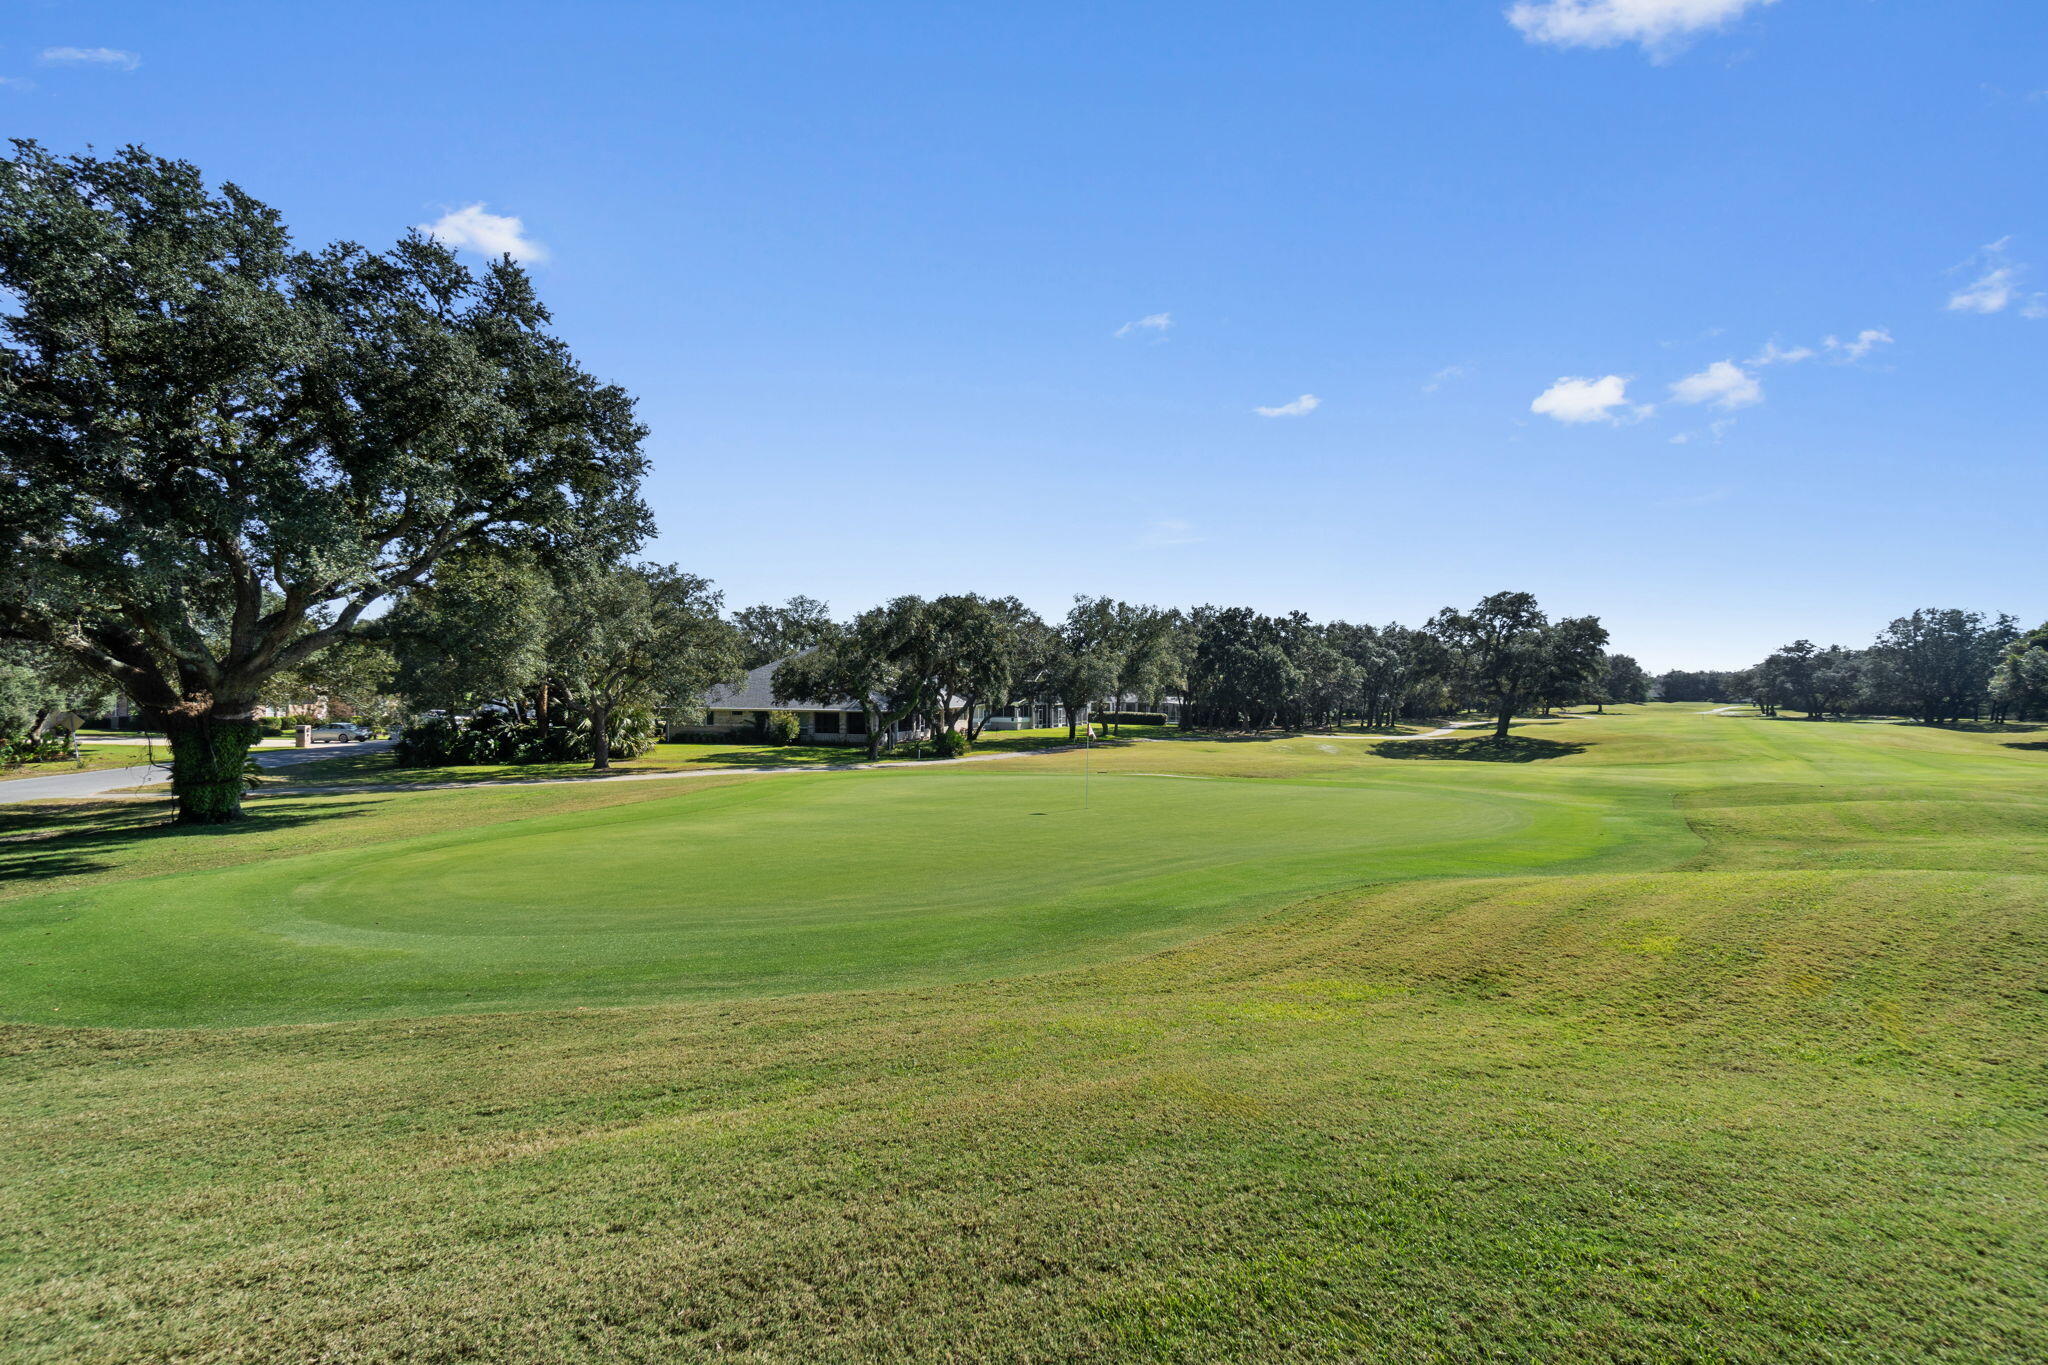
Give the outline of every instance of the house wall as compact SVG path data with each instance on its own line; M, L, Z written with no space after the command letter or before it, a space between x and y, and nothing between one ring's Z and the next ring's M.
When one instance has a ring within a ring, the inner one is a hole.
M862 712L821 711L792 708L776 708L790 711L802 721L801 743L864 745L868 742ZM717 708L701 714L695 724L672 723L668 726L666 738L711 737L736 738L753 733L757 711ZM926 727L910 728L907 724L889 733L889 742L901 742L927 732ZM837 731L817 729L820 714L839 717Z

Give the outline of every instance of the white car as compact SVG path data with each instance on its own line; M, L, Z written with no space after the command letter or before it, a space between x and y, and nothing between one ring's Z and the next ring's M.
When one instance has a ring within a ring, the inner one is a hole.
M362 741L370 737L369 732L352 723L342 722L326 724L313 728L310 734L310 743L335 742L345 743Z

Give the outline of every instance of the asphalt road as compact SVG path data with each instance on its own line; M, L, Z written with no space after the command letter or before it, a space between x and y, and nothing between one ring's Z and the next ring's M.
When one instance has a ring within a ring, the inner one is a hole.
M118 789L168 780L169 769L160 763L0 781L0 805L68 798L90 797ZM309 749L257 750L256 758L260 768L269 771L313 760L380 751L391 746L389 739L349 744L321 744Z

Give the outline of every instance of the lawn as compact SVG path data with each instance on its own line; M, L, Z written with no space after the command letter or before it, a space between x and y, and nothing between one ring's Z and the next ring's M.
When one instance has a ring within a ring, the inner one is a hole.
M145 744L96 744L81 746L78 758L36 762L0 768L0 781L19 778L42 777L167 761L170 756L168 745L160 741L153 748Z
M180 835L142 829L135 802L13 813L0 833L0 1071L0 1303L21 1361L1318 1360L2022 1361L2048 1356L2048 1185L2040 1041L2048 1026L2048 754L2019 735L1764 720L1655 707L1522 726L1505 762L1465 742L1358 735L1130 743L1087 759L1059 752L981 765L261 799L248 830Z
M287 772L291 786L350 786L413 785L602 778L587 761L423 767L404 765L393 750L387 750L294 764ZM865 765L869 762L865 748L857 745L773 745L734 741L661 742L639 757L614 759L611 774L664 773L733 768L821 768ZM985 732L973 750L980 755L1064 749L1073 745L1064 727L1006 732ZM905 745L886 751L879 761L891 765L934 761L937 755L929 748ZM1099 739L1094 743L1116 745L1141 736L1168 736L1174 732L1164 727L1126 727L1121 738Z

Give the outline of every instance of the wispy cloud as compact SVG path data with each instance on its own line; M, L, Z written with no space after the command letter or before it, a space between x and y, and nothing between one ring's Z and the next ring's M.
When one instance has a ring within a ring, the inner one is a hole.
M1562 377L1531 402L1530 411L1567 424L1620 421L1624 414L1639 420L1655 412L1652 406L1630 407L1626 392L1628 377L1610 374L1599 378Z
M1685 432L1669 437L1669 443L1675 445L1687 445L1703 440L1714 445L1719 445L1728 430L1735 425L1737 419L1730 417L1715 420L1709 423L1705 431Z
M1824 338L1817 348L1805 345L1783 346L1774 338L1741 363L1753 367L1797 364L1825 354L1837 364L1850 364L1864 359L1879 347L1892 344L1894 339L1887 328L1865 328L1846 341L1832 334Z
M1150 548L1174 546L1197 543L1205 539L1189 521L1176 518L1165 518L1151 522L1137 541L1140 546Z
M492 257L507 255L520 262L546 261L548 249L527 235L520 217L488 213L481 202L447 212L433 223L418 225L425 233L453 247L466 247Z
M1267 418L1304 416L1319 408L1322 400L1312 394L1303 394L1290 402L1275 406L1259 406L1252 409L1255 413Z
M1421 389L1422 394L1434 393L1450 382L1466 375L1468 371L1464 365L1453 364L1444 367L1433 373Z
M1686 404L1710 403L1727 411L1761 402L1763 398L1760 380L1728 359L1713 363L1703 370L1680 380L1670 386L1670 394L1674 401Z
M1951 294L1945 307L1950 311L1987 315L1999 313L2016 304L2022 316L2032 319L2048 316L2048 295L2023 288L2023 282L2031 268L2012 259L2008 249L2012 239L2009 235L1982 247L1954 269L1977 272L1969 283Z
M1832 334L1825 339L1824 345L1830 354L1838 355L1842 363L1852 363L1863 359L1879 346L1893 344L1894 339L1886 328L1865 328L1853 339L1845 343Z
M141 64L140 55L135 52L105 47L56 46L43 49L38 60L47 65L101 65L124 71L132 71Z
M1603 48L1633 42L1654 60L1663 61L1673 55L1694 35L1730 24L1752 9L1770 5L1775 0L1518 0L1506 10L1507 20L1531 42L1563 47Z
M1758 353L1748 358L1744 363L1753 366L1765 366L1775 364L1794 364L1813 358L1817 353L1813 348L1804 346L1782 347L1773 339L1767 342Z
M1171 312L1159 312L1125 323L1116 330L1114 335L1119 338L1123 338L1147 331L1157 334L1164 334L1172 327L1173 323Z
M0 87L26 92L37 88L34 81L24 78L0 76Z

